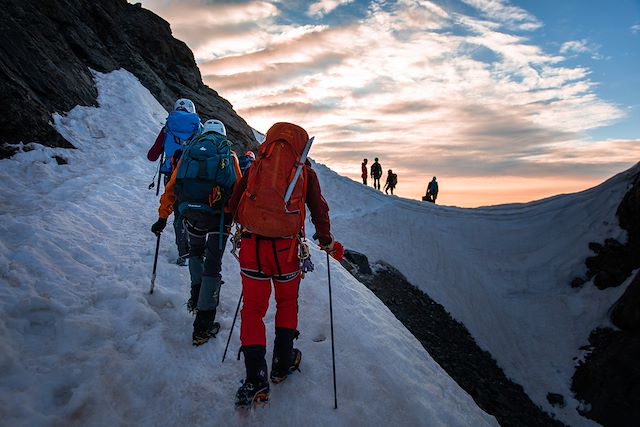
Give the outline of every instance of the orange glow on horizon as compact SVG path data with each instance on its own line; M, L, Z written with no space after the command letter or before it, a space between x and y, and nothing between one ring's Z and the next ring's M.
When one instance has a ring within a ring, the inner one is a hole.
M511 176L473 177L457 177L437 176L439 191L437 204L442 205L469 208L516 203L526 203L562 194L576 193L596 186L608 178L597 179L560 177L530 178ZM397 196L411 199L420 200L425 195L427 185L433 176L410 178L402 175L402 171L397 171L399 183L394 192ZM357 182L361 182L360 173L339 173L343 176L348 177ZM380 181L383 185L386 178L386 172ZM371 187L372 181L370 177L367 184Z

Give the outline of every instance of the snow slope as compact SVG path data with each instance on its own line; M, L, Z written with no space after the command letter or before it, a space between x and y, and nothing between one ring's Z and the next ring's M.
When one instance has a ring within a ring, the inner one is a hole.
M562 195L527 204L517 204L474 209L452 208L390 196L339 176L322 165L316 165L323 187L331 190L324 193L332 209L332 227L334 235L348 247L366 254L371 261L384 260L399 269L411 283L420 288L441 304L458 320L463 322L480 346L491 353L508 376L523 386L534 402L570 425L594 425L576 412L579 403L571 397L570 382L576 363L573 357L581 357L579 347L585 345L593 327L609 323L605 312L629 284L600 292L589 282L579 289L569 287L571 279L585 273L584 259L591 254L587 243L613 237L625 242L625 232L617 226L616 209L640 168L640 164L596 187L576 194ZM548 392L562 393L567 401L566 409L552 407L545 398Z
M67 114L54 116L55 127L79 149L61 150L31 145L13 158L0 161L0 331L0 417L3 425L20 426L72 425L93 426L132 425L237 425L255 422L268 425L388 425L471 426L497 425L495 419L481 411L464 391L456 385L374 295L344 271L336 262L331 262L339 409L333 409L326 257L314 245L311 252L317 269L303 281L300 292L300 339L296 345L303 351L302 373L273 388L270 407L242 415L233 410L234 393L244 375L243 363L234 359L239 346L237 327L224 365L221 359L240 291L239 269L233 256L225 254L219 319L223 327L218 339L196 349L190 344L192 319L184 306L188 293L188 269L171 263L177 256L171 226L162 236L155 294L148 295L155 240L149 229L157 214L157 199L147 187L157 165L147 162L145 155L167 113L130 73L122 70L107 74L96 73L100 108L77 107ZM343 222L354 213L347 200L335 201L332 214ZM349 187L350 183L324 172L323 184L329 193L332 185ZM356 234L346 233L342 224L339 233L352 247L360 247ZM68 165L57 166L53 154L68 159ZM268 330L272 335L273 313L267 314ZM364 191L366 197L379 197Z

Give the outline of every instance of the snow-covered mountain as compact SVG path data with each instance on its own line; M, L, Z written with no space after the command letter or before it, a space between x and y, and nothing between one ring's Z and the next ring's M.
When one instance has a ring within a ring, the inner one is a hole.
M252 128L253 133L254 137L258 143L260 143L264 142L265 138L265 134L264 134L257 130Z
M223 328L217 339L195 349L191 344L192 319L184 307L189 288L188 269L174 265L176 252L171 229L162 235L156 291L148 295L155 240L148 227L156 220L158 200L147 188L156 167L144 157L167 113L130 72L96 73L99 107L78 107L54 118L56 129L79 149L67 150L30 145L10 159L0 161L0 176L4 184L0 190L0 413L5 424L13 426L50 425L238 425L254 422L269 425L398 425L469 426L498 425L493 417L480 410L469 396L435 363L421 345L371 292L353 278L336 262L331 262L334 314L338 409L333 409L331 349L326 257L312 244L312 256L317 269L302 282L300 294L300 339L296 344L303 352L302 372L273 388L270 406L242 416L233 409L234 393L244 375L244 365L235 358L239 345L237 325L225 363L220 363L240 292L238 264L230 254L225 254L219 318ZM356 234L343 232L340 217L351 215L346 194L340 203L331 195L338 237L355 242ZM320 168L326 195L333 194L346 180ZM266 316L269 333L273 332L273 311Z
M242 417L233 408L233 396L245 371L235 356L239 346L237 325L225 363L220 362L240 292L238 264L230 254L225 254L219 318L223 329L217 340L195 349L190 344L192 318L184 308L189 288L188 270L174 265L176 253L171 226L162 235L156 292L148 295L156 237L148 230L157 217L158 200L148 188L158 165L146 161L146 154L176 97L187 96L195 101L202 118L217 117L224 121L237 150L253 149L265 136L250 127L216 91L204 85L190 49L172 36L168 22L127 0L40 2L9 1L3 3L0 75L0 159L0 173L0 425L235 425L254 424L482 426L498 423L473 402L478 392L471 385L462 390L379 300L335 262L331 262L336 343L338 409L334 411L326 255L311 244L316 270L302 282L300 297L301 338L296 344L303 352L302 373L273 388L271 406ZM396 267L410 281L462 322L481 348L489 352L503 371L543 409L570 426L595 425L577 412L591 406L572 397L574 392L595 405L591 417L618 425L634 425L633 409L640 375L633 362L640 349L640 258L640 164L587 191L529 203L474 209L457 209L388 196L338 175L322 164L314 164L331 208L333 234L347 247ZM597 336L603 353L584 351L594 328L611 326L607 312L623 293L632 295L622 305L635 323ZM627 192L626 226L616 209L635 178L635 192ZM585 358L584 368L570 389L576 365ZM551 405L548 393L563 397L566 405ZM591 249L604 259L584 263ZM267 314L268 332L273 333L273 313ZM493 407L507 404L496 395ZM547 420L535 420L530 425L546 425Z
M495 419L478 408L468 394L449 377L381 302L335 262L331 263L336 344L338 410L333 409L326 259L313 244L312 255L317 269L302 282L300 298L302 373L273 388L271 405L243 417L233 410L233 395L245 371L235 357L239 344L237 327L224 365L220 362L240 292L239 266L230 254L225 254L219 318L223 327L218 339L196 349L190 345L191 319L184 306L188 292L188 270L171 263L177 257L171 227L163 234L155 293L148 295L155 239L149 228L157 216L157 197L147 187L156 169L144 156L167 112L131 73L121 70L107 74L95 73L99 107L79 107L53 118L56 129L79 150L67 150L28 144L13 158L0 161L0 231L0 413L7 425L234 425L249 422L290 425L496 425ZM566 423L577 426L596 424L578 415L580 403L571 398L570 382L580 351L593 327L610 324L605 313L627 285L601 291L590 285L577 289L567 286L571 279L584 273L589 242L610 238L626 239L615 218L617 205L640 169L640 165L588 191L530 203L475 209L449 208L388 196L338 175L322 165L315 165L330 206L333 234L348 247L396 266L409 280L441 304L470 331L480 346L491 353L510 378L522 385L534 402ZM564 408L552 407L545 398L549 392L562 394L568 402ZM273 311L267 316L268 332L273 333Z
M353 181L344 179L326 168L318 167L320 179L331 188L325 195L332 209L333 232L348 247L356 249L374 260L382 260L395 266L414 284L446 308L455 318L463 323L481 347L491 353L508 376L521 385L536 404L570 425L590 425L595 424L579 415L580 402L572 398L571 381L577 362L585 353L578 349L587 344L590 332L597 326L611 326L606 312L622 294L633 278L633 273L622 286L601 290L593 286L569 287L572 278L584 275L584 260L591 254L588 243L612 237L624 242L627 234L618 225L615 211L640 170L640 164L596 187L579 193L553 197L536 202L474 209L451 208L388 196ZM563 395L568 402L564 408L554 407L546 400L549 392Z

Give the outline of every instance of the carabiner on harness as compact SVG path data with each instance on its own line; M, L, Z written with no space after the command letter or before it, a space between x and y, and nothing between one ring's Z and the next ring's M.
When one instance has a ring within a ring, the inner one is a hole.
M298 255L300 262L301 276L303 279L306 273L314 271L314 266L311 259L309 248L305 240L300 240L299 243Z
M234 257L239 261L239 257L236 251L240 249L242 230L241 225L237 224L236 223L236 228L234 233L231 239L232 247L231 252Z

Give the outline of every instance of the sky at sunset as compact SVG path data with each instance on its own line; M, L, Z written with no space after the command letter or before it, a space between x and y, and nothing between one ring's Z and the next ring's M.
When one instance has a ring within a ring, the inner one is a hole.
M310 156L341 174L359 180L361 159L379 157L386 175L388 168L398 174L397 195L420 199L431 176L437 176L440 186L438 203L466 207L525 201L586 189L640 161L640 0L593 1L583 0L408 0L386 1L340 0L300 1L296 0L264 1L144 0L141 4L170 22L174 36L192 48L205 83L233 104L235 110L254 128L264 133L273 122L290 121L301 125L317 138Z

